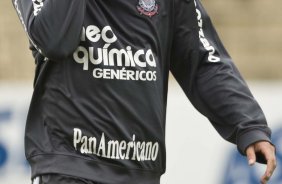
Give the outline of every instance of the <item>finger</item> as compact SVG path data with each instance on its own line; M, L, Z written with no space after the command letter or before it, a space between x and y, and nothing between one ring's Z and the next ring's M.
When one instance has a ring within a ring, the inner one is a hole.
M261 182L265 182L265 183L269 180L273 173L276 167L276 164L275 153L274 149L268 149L266 150L262 150L262 155L263 153L266 159L267 163L267 165L266 170L264 174L261 179Z
M264 174L261 179L261 183L264 184L268 183L266 182L271 178L269 177L265 174Z
M276 161L274 153L268 152L265 153L265 157L267 160L267 167L266 171L262 177L261 180L265 182L269 180L273 173L276 167Z
M266 184L268 182L263 178L261 178L261 184Z
M254 165L256 161L255 149L253 145L252 145L248 147L246 151L246 153L248 160L248 164L250 165Z

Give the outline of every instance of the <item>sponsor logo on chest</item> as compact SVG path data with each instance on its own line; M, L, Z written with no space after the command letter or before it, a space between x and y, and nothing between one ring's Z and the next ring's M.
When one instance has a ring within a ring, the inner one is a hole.
M82 28L82 32L81 39L81 44L76 50L73 54L73 58L76 63L82 64L84 70L89 70L91 64L93 69L93 77L97 79L131 80L142 81L157 81L157 75L156 70L157 64L154 53L151 48L142 48L136 49L136 47L128 45L126 46L121 45L121 44L110 26L106 26L102 28L94 25L90 25ZM86 42L91 44L89 46L85 46Z

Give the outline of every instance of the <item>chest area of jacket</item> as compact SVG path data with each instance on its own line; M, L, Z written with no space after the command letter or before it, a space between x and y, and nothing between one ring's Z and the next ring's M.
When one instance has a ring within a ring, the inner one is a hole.
M168 10L164 9L162 12L160 8L162 6L156 1L151 1L141 7L146 8L147 13L156 11L154 15L145 15L138 10L141 6L138 0L102 0L97 1L89 1L81 33L80 43L78 49L73 53L73 58L75 62L83 66L83 70L93 70L93 76L98 76L98 72L103 71L114 70L114 72L121 71L118 73L127 72L130 79L131 74L135 76L134 80L137 80L138 76L148 76L148 80L156 81L157 70L160 66L162 61L163 55L166 45L163 41L166 41L169 33L160 27L167 27L169 20ZM140 0L140 2L146 0Z
M85 28L92 25L97 26L102 32L105 27L110 26L106 29L111 29L113 33L117 38L117 42L130 44L139 47L137 46L143 47L147 45L153 46L159 44L160 40L165 39L168 35L166 30L169 29L171 17L170 9L168 3L171 1L165 0L94 0L96 1L90 0L87 4L86 12L85 16L84 23ZM106 34L111 34L109 30Z

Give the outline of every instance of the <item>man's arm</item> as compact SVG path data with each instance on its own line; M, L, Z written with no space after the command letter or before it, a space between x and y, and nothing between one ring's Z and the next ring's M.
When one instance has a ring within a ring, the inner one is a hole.
M179 0L175 0L175 31L170 70L192 103L201 113L207 117L215 128L223 138L233 143L237 144L239 152L244 155L248 154L248 158L253 158L250 163L256 161L269 164L266 173L262 180L264 181L270 173L272 173L275 167L275 160L274 149L270 142L270 138L271 132L267 125L265 117L260 107L254 98L221 42L207 14L199 1L194 1ZM257 153L251 156L251 153Z
M21 22L23 24L24 28L28 35L31 42L41 54L48 58L52 60L60 60L65 58L69 56L77 47L79 42L85 12L86 0L12 0Z

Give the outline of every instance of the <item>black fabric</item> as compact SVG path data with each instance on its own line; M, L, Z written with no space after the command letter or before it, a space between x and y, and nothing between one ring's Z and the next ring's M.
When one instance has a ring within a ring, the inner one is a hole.
M165 130L167 95L169 72L170 70L192 103L208 119L223 138L237 145L240 152L245 155L245 149L251 144L258 141L270 141L270 132L263 112L220 41L209 17L199 0L192 1L182 0L66 0L12 0L22 24L30 39L31 47L37 66L34 90L26 124L25 143L26 156L32 167L32 176L53 172L69 175L78 176L99 182L113 184L159 184L160 176L166 171Z
M111 164L107 164L98 162L92 159L88 159L84 157L80 156L81 157L70 155L64 155L52 154L48 155L46 154L34 156L28 159L32 169L32 178L36 177L40 173L60 173L78 177L97 182L105 183L106 184L110 183L117 184L115 183L132 184L160 184L160 174L152 170L140 169L135 169L125 168L117 165Z
M38 178L36 179L40 181L39 182L38 184L101 184L103 183L98 183L88 180L81 178L79 178L71 176L64 175L58 174L47 174L43 175L37 176ZM32 184L37 184L34 179Z

